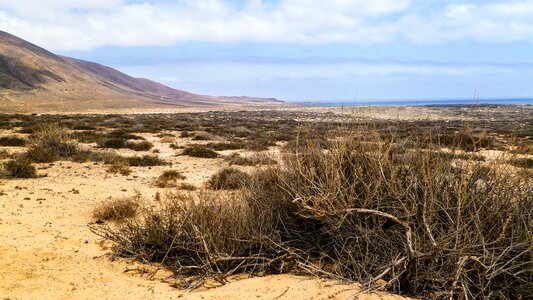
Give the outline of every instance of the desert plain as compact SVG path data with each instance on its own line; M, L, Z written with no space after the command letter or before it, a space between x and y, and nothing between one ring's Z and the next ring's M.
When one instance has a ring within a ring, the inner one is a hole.
M498 159L517 171L531 173L533 125L533 107L529 105L503 106L462 106L392 107L298 107L294 106L240 110L236 108L174 112L135 111L74 114L0 114L0 138L6 138L0 148L0 159L5 163L23 154L36 144L42 126L51 126L64 132L65 138L85 154L78 157L59 157L32 161L36 174L28 179L4 169L0 181L0 294L5 299L313 299L405 299L386 291L387 287L370 289L361 283L345 280L311 269L293 268L278 274L271 272L236 272L219 281L208 277L195 287L183 287L184 276L175 274L166 265L125 255L117 255L115 242L95 233L101 226L114 226L114 220L105 220L94 212L98 207L115 199L142 198L143 203L154 203L167 194L181 193L195 197L204 193L232 196L240 193L239 188L213 188L212 177L222 169L231 168L250 174L258 169L284 165L283 155L291 145L308 138L327 140L335 139L334 132L358 125L370 126L384 132L394 131L400 137L406 132L438 127L443 135L454 136L466 128L492 142L462 151L455 159L486 163ZM157 157L163 163L135 163L127 158ZM10 145L6 137L21 139L21 145ZM198 155L186 149L202 149ZM446 153L446 145L437 148ZM161 177L165 172L174 176Z

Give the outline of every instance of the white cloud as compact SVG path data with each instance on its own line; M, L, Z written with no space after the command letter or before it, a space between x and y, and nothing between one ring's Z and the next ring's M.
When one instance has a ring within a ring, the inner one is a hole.
M517 1L513 2L505 1L507 2L485 4L481 5L469 4L450 4L445 6L441 13L437 14L434 18L429 20L416 15L409 15L405 17L399 22L400 26L404 31L404 35L413 40L420 42L443 42L451 40L466 39L495 42L507 42L521 40L533 41L533 1Z
M240 7L230 0L183 0L137 3L129 3L124 0L39 0L0 0L0 28L52 50L85 50L107 45L134 46L152 46L169 45L184 41L252 41L261 42L322 44L335 42L346 43L378 43L403 38L422 43L431 43L462 39L471 39L500 42L519 40L533 41L533 1L509 1L486 4L465 3L434 6L430 13L423 15L416 10L418 0L280 0L276 3L258 0L248 0Z

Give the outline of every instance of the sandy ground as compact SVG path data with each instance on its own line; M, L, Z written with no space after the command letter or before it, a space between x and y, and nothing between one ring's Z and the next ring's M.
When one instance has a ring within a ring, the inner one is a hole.
M313 277L283 275L231 280L230 284L192 291L185 291L174 288L162 279L169 275L169 271L161 270L151 279L135 270L144 266L129 260L111 260L109 254L111 245L92 233L87 225L91 221L91 214L95 204L110 197L133 195L137 190L149 200L156 192L165 190L152 187L153 180L165 170L170 168L183 172L188 178L184 181L200 186L216 170L228 164L221 159L199 159L175 155L175 150L170 149L168 144L162 144L157 137L146 136L160 151L159 156L173 163L173 167L132 168L133 172L127 176L106 173L106 166L90 162L82 164L62 161L51 164L38 164L38 173L48 175L37 179L0 180L0 299L172 299L176 298L193 299L350 299L358 290L358 284L346 285ZM379 294L360 295L359 299L403 299L403 297ZM12 152L23 150L15 148L5 148ZM126 155L134 152L121 151Z

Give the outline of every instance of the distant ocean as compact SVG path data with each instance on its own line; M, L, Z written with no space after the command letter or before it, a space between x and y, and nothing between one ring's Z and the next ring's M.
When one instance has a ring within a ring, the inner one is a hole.
M490 99L486 100L482 99L476 100L469 99L457 100L387 100L365 101L359 101L347 100L343 101L339 100L325 101L318 101L296 102L296 104L307 106L322 106L326 107L335 106L417 106L440 105L469 105L496 104L500 105L523 104L533 105L533 98L517 98L515 99Z

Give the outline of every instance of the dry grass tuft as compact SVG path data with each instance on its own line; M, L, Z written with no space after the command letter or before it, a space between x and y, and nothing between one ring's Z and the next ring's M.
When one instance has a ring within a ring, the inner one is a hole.
M48 162L52 162L61 159L69 159L76 155L79 151L78 144L71 140L71 137L66 128L56 124L47 124L39 127L33 134L30 141L30 146L25 156L32 161L41 163Z
M149 166L160 166L167 165L168 163L162 159L157 156L151 155L145 155L141 156L137 156L129 157L126 158L129 165L132 166L144 167Z
M246 173L237 169L229 167L230 168L224 168L220 170L216 173L208 180L207 185L210 189L216 190L227 189L238 189L244 186L249 177L250 176Z
M106 221L123 221L126 219L131 218L135 216L139 207L140 198L141 198L140 194L136 194L135 196L130 197L116 198L105 201L99 204L93 211L93 218L99 223Z
M180 190L193 191L194 191L198 188L194 185L189 183L180 183L177 188Z
M211 149L207 148L203 146L193 146L191 147L185 148L182 153L184 155L193 156L191 157L208 158L215 158L219 157L219 154Z
M36 169L29 160L23 157L17 157L9 161L2 163L2 168L0 171L0 178L4 177L9 178L37 178Z
M277 164L277 161L265 154L242 155L242 154L235 153L224 158L230 165L252 166L263 165L273 165Z
M186 176L175 170L168 170L164 172L155 180L154 184L156 187L163 188L175 187L177 186L176 181L178 180L182 180L186 179Z

